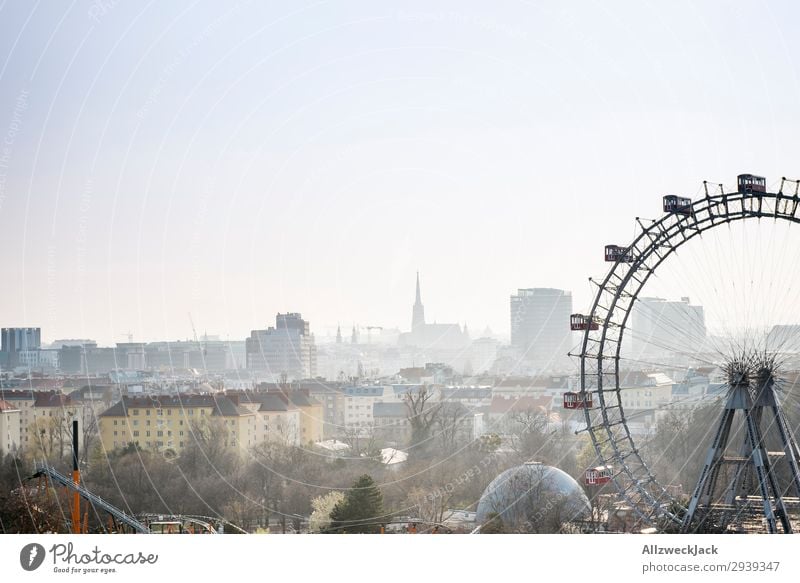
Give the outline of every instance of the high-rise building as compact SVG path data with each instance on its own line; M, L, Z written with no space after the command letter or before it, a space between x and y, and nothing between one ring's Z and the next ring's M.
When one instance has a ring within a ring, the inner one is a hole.
M511 342L522 362L527 363L541 370L556 369L562 368L568 361L567 354L571 347L571 335L569 327L569 318L572 311L572 299L571 292L549 288L529 288L518 290L518 294L510 296Z
M634 305L629 333L632 350L632 358L639 359L667 358L677 355L693 355L702 350L706 341L706 329L703 306L692 305L688 297L684 297L679 301L671 301L661 298L644 297L639 299Z
M0 332L0 363L9 368L13 368L22 364L21 353L40 350L41 346L41 328L27 327L2 328Z
M259 378L273 382L280 380L285 376L287 380L309 379L316 375L316 349L313 336L310 332L309 322L303 320L300 313L278 314L276 318L276 325L265 330L252 330L250 336L246 341L246 352L247 368L257 373Z

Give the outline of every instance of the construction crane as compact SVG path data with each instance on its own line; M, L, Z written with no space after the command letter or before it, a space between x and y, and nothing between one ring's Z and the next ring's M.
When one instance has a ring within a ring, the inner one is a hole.
M195 343L198 349L200 350L201 360L204 376L207 377L208 372L206 364L206 351L205 347L201 347L196 331L194 323L192 318L191 313L188 314L192 330Z

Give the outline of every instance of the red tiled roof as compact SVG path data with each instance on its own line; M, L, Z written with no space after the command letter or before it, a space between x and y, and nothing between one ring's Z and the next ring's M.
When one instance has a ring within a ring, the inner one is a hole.
M492 398L489 412L492 414L504 414L512 412L517 412L535 409L546 411L550 409L552 404L552 397L548 396L535 397L527 396L516 398L504 398L500 396L496 396Z
M19 410L11 404L6 401L0 400L0 411L10 411Z

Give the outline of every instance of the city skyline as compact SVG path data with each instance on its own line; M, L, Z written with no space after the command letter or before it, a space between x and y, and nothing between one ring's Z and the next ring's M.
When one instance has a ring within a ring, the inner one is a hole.
M498 565L483 560L500 534L531 534L547 547L550 535L619 534L623 537L572 537L545 558L548 575L624 579L652 573L787 573L796 567L761 537L751 537L747 556L729 547L727 534L800 533L800 142L800 39L792 33L800 3L745 0L700 2L407 0L403 2L289 0L0 2L0 534L74 534L65 544L24 541L7 549L9 573L149 576L160 556L165 577L191 578L223 562L227 578L264 571L263 552L243 552L249 537L202 537L203 557L174 556L167 538L137 537L134 550L112 534L315 534L270 539L281 548L268 573L308 578L307 556L322 564L322 582L406 576L386 559L388 546L441 547L404 534L466 534L447 552L411 552L416 575L452 580L497 578ZM344 560L334 534L368 534L365 560ZM697 544L667 547L651 535L704 534ZM519 575L538 567L523 551ZM465 544L485 551L469 560Z
M517 5L501 13L478 3L408 4L400 10L358 1L336 7L274 4L248 15L240 6L155 9L115 3L98 12L94 3L75 10L5 5L0 30L4 55L0 93L0 230L14 246L3 251L3 267L16 281L4 290L0 322L41 326L51 338L78 335L113 343L130 331L137 338L191 338L190 313L198 329L238 338L273 313L298 310L321 328L354 323L403 327L407 317L408 276L418 269L425 279L429 321L468 322L472 328L508 332L506 296L522 286L572 290L576 310L586 310L592 295L586 278L603 274L602 245L629 240L634 216L655 217L665 192L697 196L703 178L729 185L739 172L767 175L771 187L794 167L800 148L784 128L798 125L797 86L783 75L795 62L775 22L792 22L799 9L787 4L765 11L745 3L730 11L699 5L690 20L678 6L647 7L634 2L613 13L601 6ZM740 43L753 29L778 31L755 44ZM181 21L167 35L164 23Z

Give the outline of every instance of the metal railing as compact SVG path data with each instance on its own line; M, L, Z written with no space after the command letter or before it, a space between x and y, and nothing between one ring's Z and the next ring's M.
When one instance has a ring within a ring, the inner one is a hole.
M132 529L137 533L149 534L150 530L146 525L99 497L80 485L76 485L71 478L59 472L52 467L45 463L37 463L35 467L36 471L32 478L44 476L51 480L51 482L60 484L79 494L84 499L92 505L94 509L100 509L106 512L112 516L119 522L126 525Z

